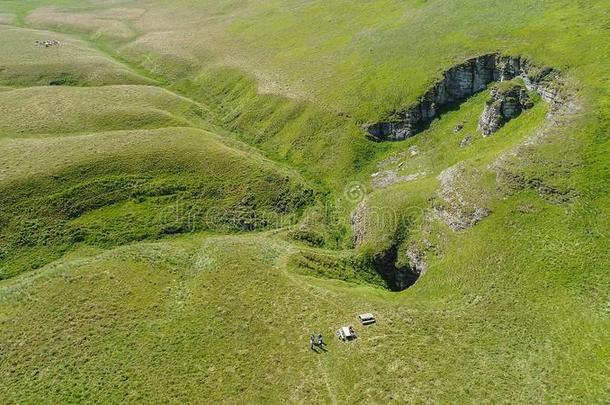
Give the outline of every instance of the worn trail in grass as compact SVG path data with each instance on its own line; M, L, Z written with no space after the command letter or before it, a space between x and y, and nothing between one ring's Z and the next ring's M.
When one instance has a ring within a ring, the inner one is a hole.
M519 401L588 400L602 395L603 373L597 374L590 360L603 353L600 338L604 334L593 309L583 311L569 308L561 292L562 284L543 274L497 273L492 269L497 259L518 266L508 255L494 258L469 257L449 275L437 270L409 295L397 296L374 288L324 281L294 274L284 268L285 259L297 249L271 236L206 237L195 236L162 243L133 245L100 254L69 258L25 278L6 281L2 287L2 339L9 344L4 346L6 399L22 401L44 397L50 401L93 400L101 395L111 400L190 400L196 398L218 401L238 398L246 402L284 399L292 401L331 401L333 395L340 401L406 401L417 397L440 401L471 400L510 396ZM379 323L369 328L357 328L360 338L353 344L343 344L331 338L337 326L355 322L357 312L374 311ZM319 330L327 337L328 353L312 353L306 337ZM547 312L548 306L563 306L561 327ZM578 342L587 346L580 356L569 349ZM541 373L540 364L550 361L559 365ZM462 238L461 245L478 244L475 236ZM545 283L546 298L540 296L535 283ZM466 276L476 265L478 281ZM549 388L545 392L537 389L542 384ZM577 378L578 384L564 384Z

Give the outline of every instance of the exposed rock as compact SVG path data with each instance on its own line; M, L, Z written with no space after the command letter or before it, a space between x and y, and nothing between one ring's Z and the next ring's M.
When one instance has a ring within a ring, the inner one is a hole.
M502 154L487 167L496 173L496 182L500 193L504 195L510 195L517 191L529 188L537 191L541 198L550 203L564 204L573 202L578 196L578 192L571 188L552 184L553 180L552 176L537 177L534 173L522 170L529 164L537 164L538 157L535 151L542 145L552 142L565 144L573 142L570 132L565 130L569 128L571 122L583 111L583 105L576 89L577 85L567 81L559 96L555 95L551 110L545 123L522 142ZM547 165L556 167L556 170L575 170L569 166L566 159L560 157L558 161L547 161ZM553 97L552 93L545 93L544 97Z
M411 266L415 273L417 273L419 277L426 272L428 267L426 260L426 256L424 252L417 248L412 246L408 248L406 254L409 259Z
M433 120L445 109L456 103L461 102L486 88L488 84L498 81L507 81L518 77L522 78L527 89L538 92L544 100L552 104L551 112L555 109L554 104L566 101L561 97L561 84L557 81L558 73L551 68L541 68L532 64L526 58L505 56L494 54L487 54L469 60L446 71L442 79L433 85L420 99L416 104L404 110L395 112L394 119L367 125L365 128L371 136L379 140L402 140L414 135Z
M473 135L472 134L468 134L460 141L460 145L458 145L462 148L469 146L472 142L473 138Z
M379 165L380 169L385 169L389 167L390 166L394 166L404 161L403 159L407 157L407 153L406 151L402 151L400 152L392 155L385 159L380 162L379 161Z
M353 236L353 243L355 247L360 246L363 242L366 235L366 226L367 204L368 200L364 198L364 200L360 202L352 214L351 222L352 226Z
M419 148L415 145L414 145L409 148L409 153L411 157L417 156L419 153Z
M453 132L455 133L459 132L463 129L464 125L464 122L458 124L454 127Z
M510 171L505 167L496 167L497 181L500 190L506 195L510 195L517 191L525 189L534 189L540 196L540 197L549 203L556 204L567 204L571 203L578 197L578 193L573 188L562 188L554 186L537 177L529 177L524 174Z
M473 167L468 167L463 161L454 166L447 169L440 174L439 179L441 183L439 191L437 193L439 200L435 205L434 209L437 216L445 222L451 229L456 230L465 229L475 224L490 214L491 210L487 207L492 198L490 194L482 184L483 174L477 169Z
M415 267L400 267L396 265L397 248L393 248L373 263L376 271L381 275L388 285L388 288L393 291L403 291L412 286L417 280L421 274Z
M482 115L479 121L479 129L485 136L489 136L497 131L510 120L517 117L525 110L533 107L533 102L529 97L525 85L511 81L509 82L502 82L491 91L491 98L487 101Z
M401 291L409 287L414 284L427 267L424 254L415 248L411 248L407 250L408 263L399 262L398 253L405 233L403 229L398 229L392 244L386 249L367 259L368 262L385 281L389 289L393 291ZM369 201L365 199L357 207L352 215L352 226L354 247L358 248L362 245L367 236L368 226L371 222L379 219L378 212L368 206Z
M412 286L418 280L420 275L425 271L427 267L425 263L423 255L420 254L413 250L413 261L409 255L409 263L401 263L398 258L398 253L401 242L401 238L399 236L392 246L388 249L375 255L372 259L372 265L375 270L384 279L387 284L389 289L393 291L402 291Z
M373 187L377 188L381 188L386 187L393 184L404 182L412 181L420 178L426 175L426 172L420 172L412 174L400 176L398 174L395 170L385 170L387 171L378 172L372 175L373 179L372 180Z

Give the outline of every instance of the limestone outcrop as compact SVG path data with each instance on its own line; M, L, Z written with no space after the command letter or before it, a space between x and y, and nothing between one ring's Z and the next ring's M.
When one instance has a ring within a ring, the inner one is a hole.
M523 84L513 81L503 82L491 90L490 98L486 103L486 105L479 121L479 129L485 137L493 134L509 121L519 116L523 111L533 107L533 103L528 94L527 90Z
M434 211L437 217L446 223L452 230L457 231L471 227L492 213L490 207L494 197L484 184L484 174L477 168L463 161L443 171L439 176L440 187L437 193L437 199L434 203Z
M407 289L416 282L420 275L426 271L427 267L425 258L425 254L414 246L410 246L405 253L408 260L407 264L399 260L399 250L403 241L404 233L403 229L397 229L395 237L392 243L384 249L376 253L367 259L367 264L371 266L385 281L389 289L393 291L401 291ZM367 238L371 238L369 224L373 221L377 221L387 219L394 220L398 219L391 212L389 216L383 217L386 213L377 211L373 208L369 207L370 201L365 198L356 208L352 215L353 244L355 248L359 248L366 242Z
M507 81L521 77L527 90L539 92L542 99L552 104L561 103L560 90L560 85L556 79L558 75L556 71L550 68L542 68L532 64L527 59L520 57L505 56L497 54L487 54L470 59L465 62L450 69L444 73L443 78L432 86L420 99L416 104L401 111L394 112L393 119L366 125L365 128L372 137L378 140L403 140L414 135L420 131L442 112L450 107L487 88L490 83Z

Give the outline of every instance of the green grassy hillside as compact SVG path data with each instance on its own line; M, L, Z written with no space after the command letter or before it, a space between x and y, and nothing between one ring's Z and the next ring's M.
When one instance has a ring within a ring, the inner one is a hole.
M0 26L0 32L3 52L2 67L0 71L0 84L21 86L28 85L92 85L115 84L147 83L151 81L140 76L121 64L108 58L77 39L53 32L20 28L9 26ZM39 45L35 41L53 41L59 41L58 45L47 47Z
M281 1L34 0L0 0L0 346L0 397L7 403L140 402L271 403L481 403L606 403L610 398L610 275L610 157L610 81L610 6L604 2L467 0ZM487 138L482 136L478 122L490 96L490 88L451 105L413 137L399 142L375 141L362 127L372 123L396 119L450 69L474 56L495 53L529 58L534 73L557 72L546 88L528 91L534 105ZM345 344L332 336L341 325L355 325L359 339ZM309 350L309 334L322 332L327 340L327 352ZM359 326L356 315L373 311L379 322L367 328ZM58 40L49 48L35 41Z
M55 134L63 136L105 130L118 130L183 126L197 126L206 114L205 108L191 101L156 87L122 85L124 86L105 86L92 88L74 87L33 87L3 92L0 96L0 112L6 118L0 125L0 136L10 137Z
M1 147L9 158L5 165L0 182L2 211L0 240L1 278L42 266L78 244L107 247L135 241L194 231L250 231L293 222L296 214L313 201L313 192L289 171L277 167L251 151L239 150L223 144L216 135L184 127L151 131L127 131L59 138L5 139Z

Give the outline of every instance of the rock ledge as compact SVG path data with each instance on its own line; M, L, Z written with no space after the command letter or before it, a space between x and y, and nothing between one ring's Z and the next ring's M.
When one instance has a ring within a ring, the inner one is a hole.
M509 121L519 116L523 111L533 107L533 103L528 94L527 90L523 84L512 81L508 82L502 82L491 91L491 97L487 102L484 110L479 122L479 129L486 137L496 132Z
M556 105L564 104L561 94L561 85L558 72L551 68L545 68L534 65L524 58L494 54L487 54L470 59L465 62L450 69L444 73L443 78L432 86L420 99L416 104L393 114L394 119L365 125L365 130L376 140L387 140L394 141L403 140L418 133L443 111L454 105L483 90L491 83L507 81L521 77L527 90L538 92L543 100L550 103L552 112Z

